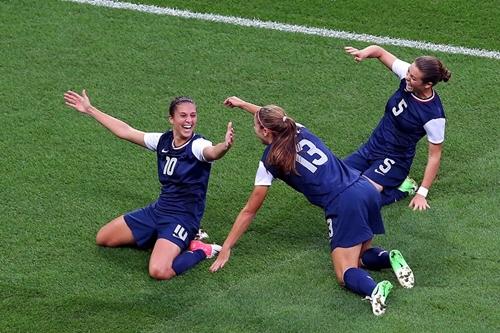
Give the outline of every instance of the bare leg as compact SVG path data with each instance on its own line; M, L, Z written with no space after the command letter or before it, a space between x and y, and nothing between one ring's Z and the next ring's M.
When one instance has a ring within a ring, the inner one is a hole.
M334 249L331 254L332 262L336 276L337 280L339 284L344 285L343 275L346 270L350 268L359 268L359 261L361 253L362 245L363 244L359 244L349 248L342 248L338 247Z
M181 250L179 246L170 241L166 239L160 238L156 242L151 255L149 263L149 272L150 276L156 279L161 280L166 280L170 279L176 275L176 274L172 267L173 262L176 257L180 254Z
M115 247L127 245L134 245L135 241L131 230L126 223L124 219L123 214L108 223L102 227L99 231L96 236L96 241L97 245L102 246L111 247Z

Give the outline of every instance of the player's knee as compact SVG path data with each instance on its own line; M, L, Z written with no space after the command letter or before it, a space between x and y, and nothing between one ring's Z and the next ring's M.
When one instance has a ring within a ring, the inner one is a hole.
M96 235L96 244L99 246L113 247L112 241L106 234L103 230L102 227Z
M151 277L157 280L168 280L172 278L176 275L175 271L172 268L168 267L161 267L158 265L150 265L149 269L149 273Z
M336 273L336 278L337 282L340 286L344 286L344 283L343 274L340 274Z
M107 246L107 241L102 232L102 228L96 235L96 244L99 246Z
M114 237L107 232L102 228L99 231L96 235L96 243L98 246L109 247L116 247L121 245L121 243Z

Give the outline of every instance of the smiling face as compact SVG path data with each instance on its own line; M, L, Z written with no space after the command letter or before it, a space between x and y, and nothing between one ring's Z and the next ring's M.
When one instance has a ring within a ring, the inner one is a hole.
M423 82L422 77L423 79L423 74L418 68L415 63L412 63L409 68L405 78L406 82L406 91L413 92L416 96L421 98L425 98L429 97L429 92L432 96L432 84L429 82Z
M196 126L197 120L197 112L196 107L193 103L185 102L179 104L175 106L175 110L173 116L169 116L169 121L172 126L174 137L174 143L176 146L180 146L189 140L192 136L194 132Z

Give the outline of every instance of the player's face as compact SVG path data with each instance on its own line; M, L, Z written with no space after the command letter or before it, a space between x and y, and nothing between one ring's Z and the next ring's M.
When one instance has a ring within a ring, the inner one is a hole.
M418 95L422 92L430 88L430 87L429 83L424 83L422 79L423 78L423 74L414 63L412 63L409 68L405 78L406 82L406 91L413 92Z
M197 114L196 105L189 103L182 103L177 105L173 116L169 117L169 120L172 126L175 136L182 140L189 140L193 134L197 121Z
M270 136L266 135L266 130L259 122L256 115L254 117L254 128L256 135L261 141L261 142L265 144L269 144L269 137Z

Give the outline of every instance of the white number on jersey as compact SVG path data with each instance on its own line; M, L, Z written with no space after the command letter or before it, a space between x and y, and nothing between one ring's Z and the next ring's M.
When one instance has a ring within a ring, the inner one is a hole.
M296 161L302 165L311 172L313 173L317 170L317 166L322 165L328 161L328 157L310 141L306 139L302 139L299 143L300 151L304 150L310 156L318 155L318 158L316 158L311 162L310 162L304 158L297 154L296 157Z
M395 161L389 158L385 158L387 159L384 159L384 163L379 165L377 169L373 170L377 173L383 175L387 173L391 168L394 163L395 165Z
M328 218L326 221L328 228L329 234L329 238L330 240L333 236L333 222L331 218Z
M398 108L396 111L396 107L393 107L392 109L392 113L395 115L393 116L397 116L403 112L407 107L407 105L404 99L402 99L398 104Z
M169 176L173 174L174 170L177 160L177 158L173 157L166 156L166 160L163 172L164 175L169 175Z

